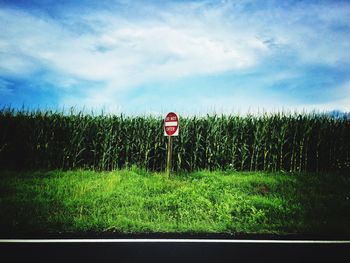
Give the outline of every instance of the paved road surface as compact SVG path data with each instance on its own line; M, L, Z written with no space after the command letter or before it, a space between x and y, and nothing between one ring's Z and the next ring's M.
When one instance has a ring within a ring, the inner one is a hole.
M204 243L199 240L181 242L177 241L165 240L158 242L152 241L124 242L109 240L103 243L101 239L97 240L68 242L56 241L33 243L27 241L27 243L20 242L18 243L0 242L0 253L1 259L7 258L5 262L29 262L51 262L55 261L64 262L79 262L89 260L100 262L106 261L113 262L219 262L222 260L233 262L318 262L320 260L325 260L329 262L348 262L350 255L350 242L342 243L321 243L289 241L273 241L273 243L260 240L256 241L250 240L234 241L234 243L206 240Z

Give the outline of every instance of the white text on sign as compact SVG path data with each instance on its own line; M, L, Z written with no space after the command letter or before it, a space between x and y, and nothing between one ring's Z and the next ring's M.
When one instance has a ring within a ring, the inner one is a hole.
M166 127L166 129L165 127L166 131L175 131L176 129L176 127Z
M171 117L166 117L165 119L166 123L168 121L177 121L177 117L175 116Z

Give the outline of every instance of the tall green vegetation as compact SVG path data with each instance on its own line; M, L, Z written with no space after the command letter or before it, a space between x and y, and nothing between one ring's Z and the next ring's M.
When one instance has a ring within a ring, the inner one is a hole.
M201 169L215 170L220 169L240 170L289 171L295 172L310 171L350 171L350 120L346 118L332 117L325 114L287 114L282 112L277 114L264 114L257 116L223 116L189 117L180 119L180 136L174 138L173 155L173 169L177 171L191 171ZM27 112L5 108L0 111L0 167L4 169L70 169L83 168L99 170L115 170L135 165L149 170L160 171L165 170L166 150L166 138L163 134L163 120L159 117L129 117L122 115L91 115L72 112L68 114L46 111Z

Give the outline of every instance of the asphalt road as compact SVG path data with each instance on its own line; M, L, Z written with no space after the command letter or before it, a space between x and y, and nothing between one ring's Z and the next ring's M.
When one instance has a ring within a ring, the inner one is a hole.
M273 241L274 243L267 241L242 240L244 241L235 240L233 244L207 240L204 242L197 240L196 242L189 240L182 242L167 240L162 239L162 242L152 241L140 241L136 242L118 241L109 240L108 242L102 242L102 240L95 240L75 242L63 242L64 240L39 243L33 242L24 243L23 242L12 243L0 241L0 258L8 260L0 262L36 262L40 261L47 262L59 261L57 262L92 261L101 262L105 261L112 262L216 262L220 262L223 260L231 262L316 262L323 260L330 262L347 262L350 254L350 242L346 243L299 243L296 241Z
M171 234L167 233L145 234L93 233L57 233L53 234L41 233L19 233L1 231L0 236L0 262L28 262L29 260L46 262L59 261L57 262L91 261L100 262L104 261L113 262L199 262L218 262L225 260L232 262L317 262L322 259L331 262L346 262L350 255L350 239L348 234L298 235L285 235L237 234L233 235L221 234ZM9 259L4 261L3 258Z

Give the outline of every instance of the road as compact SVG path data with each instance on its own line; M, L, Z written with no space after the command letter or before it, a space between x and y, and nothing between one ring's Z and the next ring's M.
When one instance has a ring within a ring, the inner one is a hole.
M0 252L1 258L8 258L8 261L0 261L5 262L27 262L31 260L47 262L57 261L62 262L68 261L73 262L77 260L82 261L90 260L98 262L108 261L117 262L204 262L219 262L223 260L233 262L298 262L302 261L311 262L317 261L321 259L333 262L348 258L350 254L350 242L325 241L297 240L229 240L207 240L155 239L151 240L143 239L124 240L110 239L96 239L92 240L82 239L65 240L61 239L39 240L0 240Z

